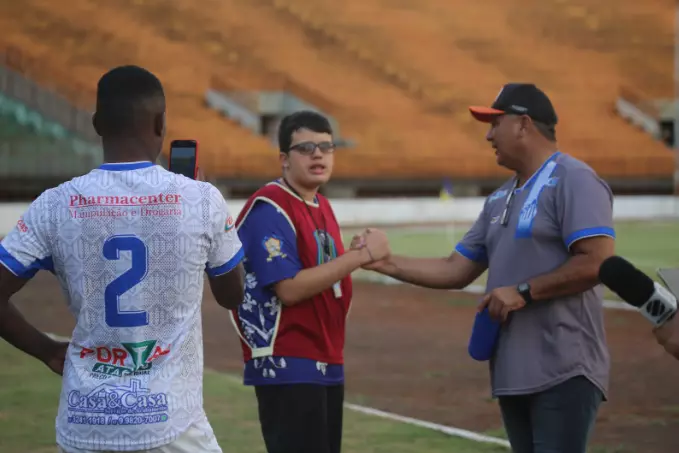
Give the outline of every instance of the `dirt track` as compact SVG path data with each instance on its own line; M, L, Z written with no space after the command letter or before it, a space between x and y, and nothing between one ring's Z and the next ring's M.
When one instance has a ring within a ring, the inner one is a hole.
M501 422L497 405L490 399L487 366L473 361L467 356L466 347L474 309L461 295L420 289L403 285L389 286L357 282L353 307L350 314L346 352L348 397L350 401L418 418L467 429L482 431L500 428ZM600 413L594 436L594 443L611 447L610 452L668 453L679 451L679 394L675 389L679 380L679 366L655 344L646 321L635 312L607 311L607 330L613 363L610 398ZM28 318L46 331L69 336L74 322L66 308L56 281L50 274L40 273L14 300ZM237 339L227 315L210 297L205 296L204 311L206 366L239 374L242 367Z

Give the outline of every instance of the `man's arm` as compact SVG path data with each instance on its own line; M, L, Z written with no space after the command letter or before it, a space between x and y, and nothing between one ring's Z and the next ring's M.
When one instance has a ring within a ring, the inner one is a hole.
M218 304L223 307L229 309L236 309L244 298L244 268L242 262L239 262L233 269L223 274L216 276L207 275L211 290Z
M303 269L292 278L279 281L274 286L275 293L285 306L293 306L316 295L329 288L371 260L365 248L360 250L349 250L344 254L333 260L315 267Z
M244 272L242 262L244 253L241 242L236 232L233 217L224 198L216 188L212 187L210 196L211 216L211 240L206 269L211 290L218 304L226 309L235 309L242 303L244 296Z
M598 272L602 262L614 254L615 248L612 207L613 197L609 187L591 171L584 169L577 169L560 181L556 190L557 214L560 224L564 244L569 250L572 256L561 266L555 270L530 280L531 296L535 301L546 300L580 293L594 287L599 283Z
M256 203L240 226L238 233L243 243L248 262L248 272L253 273L258 285L272 288L281 302L287 306L295 305L308 299L331 287L366 262L367 252L351 250L330 262L310 268L304 268L298 254L296 233L288 218L273 205L262 201Z
M614 254L615 244L613 238L606 236L600 236L580 240L571 246L572 256L564 264L555 270L532 279L528 282L531 288L531 296L535 301L546 300L581 293L595 287L599 282L598 275L599 269L603 261Z
M419 286L435 289L462 289L475 281L487 268L485 261L475 261L456 251L448 257L442 258L414 258L402 256L392 256L387 260L372 269L401 281Z
M449 257L433 258L413 258L401 256L392 256L385 260L365 267L389 276L401 281L424 287L435 289L463 289L477 279L488 268L488 261L485 240L487 225L486 204L474 224L457 245L454 252Z
M36 358L47 365L55 355L62 344L53 340L30 324L14 306L10 301L11 297L25 285L28 279L17 277L4 266L0 266L0 337L21 351Z
M58 374L63 374L64 358L68 344L52 340L29 323L9 300L16 293L41 269L51 269L52 265L48 234L51 209L48 190L33 202L14 228L0 244L0 337L20 350L42 361Z

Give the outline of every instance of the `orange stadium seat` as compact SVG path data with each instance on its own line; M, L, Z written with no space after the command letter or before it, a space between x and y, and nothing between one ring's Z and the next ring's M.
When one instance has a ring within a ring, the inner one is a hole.
M673 21L669 0L594 0L542 2L535 0L472 2L460 0L401 0L395 8L380 0L268 0L257 2L230 0L119 0L112 2L85 0L30 0L0 3L1 44L14 47L41 63L29 75L35 79L91 104L96 79L112 65L138 63L159 74L166 86L169 105L169 138L194 137L200 140L207 174L231 178L269 178L278 172L276 152L271 143L204 107L204 93L210 87L285 89L334 115L344 134L358 143L337 155L337 178L405 179L416 178L495 178L507 174L496 166L493 154L484 140L485 127L471 120L467 105L491 102L502 84L508 81L534 81L550 94L560 115L559 140L563 150L589 162L606 178L669 178L673 172L673 155L665 146L617 117L613 106L621 85L639 86L655 97L671 95Z

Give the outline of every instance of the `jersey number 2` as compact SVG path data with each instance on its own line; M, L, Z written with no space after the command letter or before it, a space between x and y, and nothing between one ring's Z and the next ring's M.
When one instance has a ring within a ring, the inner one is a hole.
M105 289L104 297L105 303L105 322L109 327L120 328L138 327L148 325L149 319L147 311L121 311L119 305L119 297L138 284L147 276L148 252L146 245L140 238L130 235L111 236L103 245L103 256L109 260L120 260L120 251L129 251L131 255L131 268L111 282Z

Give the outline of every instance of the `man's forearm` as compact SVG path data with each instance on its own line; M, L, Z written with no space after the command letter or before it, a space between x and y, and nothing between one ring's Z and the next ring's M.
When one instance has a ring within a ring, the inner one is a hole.
M352 273L362 265L362 261L361 252L357 250L349 250L338 258L331 261L315 267L301 270L294 278L279 282L276 286L276 292L279 299L286 305L294 305L310 298L322 292Z
M452 258L413 258L401 256L391 256L388 264L377 270L382 274L390 276L401 281L424 287L435 289L462 289L475 280L486 268L479 266L473 269L474 265L470 266L456 265Z
M13 304L8 303L0 303L0 337L18 349L44 362L50 357L50 354L53 349L55 342L28 322L19 311L15 308Z
M528 281L530 285L532 298L536 301L545 300L577 294L588 290L595 286L599 283L598 276L599 267L601 262L598 258L586 255L575 255L560 267L553 271L534 278Z

